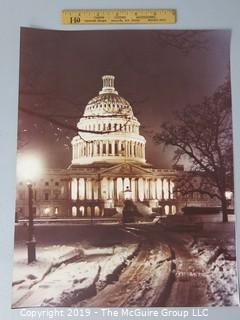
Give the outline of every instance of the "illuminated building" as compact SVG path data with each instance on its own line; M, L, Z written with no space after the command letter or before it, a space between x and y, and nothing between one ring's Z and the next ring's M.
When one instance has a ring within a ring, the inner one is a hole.
M99 94L88 102L83 115L77 124L78 133L72 140L72 162L68 169L47 170L40 181L35 186L35 200L36 216L43 217L49 216L68 217L108 217L122 212L124 201L124 194L126 190L131 191L131 197L139 212L147 214L153 211L163 214L176 214L185 203L174 191L174 180L181 171L172 169L159 169L146 162L145 153L146 140L140 133L140 123L134 115L132 107L129 102L119 95L114 86L114 76L106 74L103 78L103 87ZM27 200L24 194L25 186L18 183L17 194L17 210L19 216L26 216Z

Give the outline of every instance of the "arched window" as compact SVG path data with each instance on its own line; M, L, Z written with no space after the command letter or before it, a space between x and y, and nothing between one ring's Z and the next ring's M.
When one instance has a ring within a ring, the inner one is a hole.
M174 204L172 207L172 214L175 215L176 213L176 206Z
M165 210L165 214L168 215L169 215L169 205L165 205L164 210Z
M77 208L78 207L74 206L72 208L72 216L75 217L77 216Z
M87 208L87 217L91 217L91 207L89 205Z
M84 216L85 214L85 210L84 206L80 206L79 211L80 216Z
M101 216L100 215L100 210L98 206L95 206L94 211L94 215L97 217Z

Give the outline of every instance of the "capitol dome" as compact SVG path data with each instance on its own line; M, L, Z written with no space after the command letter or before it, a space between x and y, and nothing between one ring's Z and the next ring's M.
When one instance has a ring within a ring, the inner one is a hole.
M114 87L114 76L106 75L102 77L103 81L103 87L97 96L90 100L87 105L84 112L84 117L93 116L116 116L117 113L126 115L133 116L132 108L128 101L122 97L117 92Z
M91 99L86 106L82 117L77 124L79 131L78 135L73 138L72 143L73 150L72 165L90 164L96 162L121 162L125 160L145 163L145 138L139 134L140 123L134 115L132 108L129 102L118 94L114 86L114 81L115 77L112 75L106 75L102 77L103 81L103 87L97 96Z

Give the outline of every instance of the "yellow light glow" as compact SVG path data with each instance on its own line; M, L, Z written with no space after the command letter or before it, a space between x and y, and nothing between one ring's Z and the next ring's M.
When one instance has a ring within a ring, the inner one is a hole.
M44 211L45 214L49 214L50 212L50 208L45 208Z
M232 199L232 195L233 195L232 191L225 191L225 197L227 200L231 200Z
M37 180L40 176L41 175L43 166L40 157L35 154L22 154L18 156L17 163L17 175L20 180L27 183L31 183Z

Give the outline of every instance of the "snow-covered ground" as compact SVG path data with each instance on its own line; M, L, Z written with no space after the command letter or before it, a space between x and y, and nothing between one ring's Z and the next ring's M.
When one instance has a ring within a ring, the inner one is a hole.
M235 245L234 232L224 240L224 232L222 232L222 239L221 236L221 224L218 231L219 235L215 232L210 238L207 233L203 235L195 235L195 241L187 243L191 253L199 259L199 263L204 267L208 283L208 296L212 306L239 306L239 298L237 280L237 268L235 250ZM224 228L223 224L222 228Z
M37 249L39 260L28 265L26 258L26 248L21 247L15 248L13 278L12 303L13 307L53 306L70 306L79 301L95 294L96 290L104 287L108 282L113 281L124 266L126 266L137 251L138 245L125 243L109 247L89 247L85 248L80 245L73 246L57 245L41 247Z

